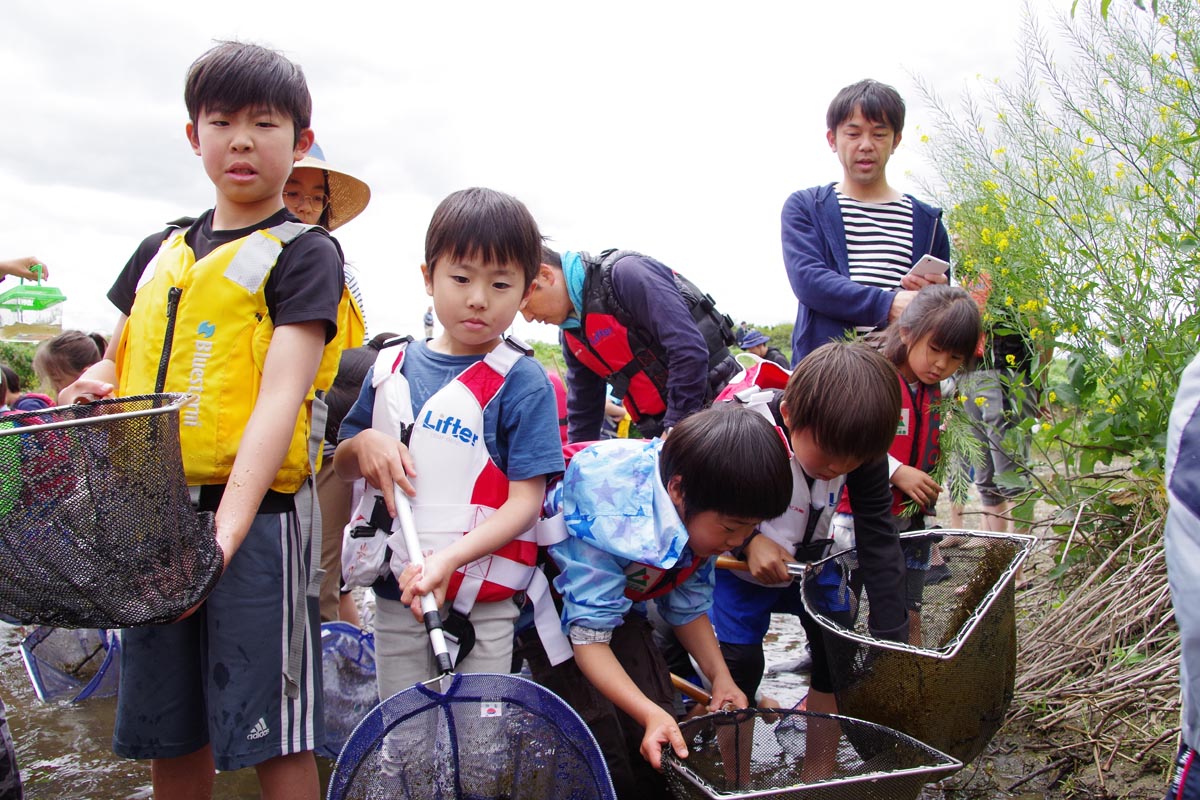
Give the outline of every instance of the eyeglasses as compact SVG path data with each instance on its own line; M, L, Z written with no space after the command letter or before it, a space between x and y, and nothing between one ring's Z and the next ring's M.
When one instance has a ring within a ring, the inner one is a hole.
M328 195L324 194L306 195L299 192L291 191L283 191L282 196L285 201L298 205L307 200L315 208L322 209L327 206L329 199Z

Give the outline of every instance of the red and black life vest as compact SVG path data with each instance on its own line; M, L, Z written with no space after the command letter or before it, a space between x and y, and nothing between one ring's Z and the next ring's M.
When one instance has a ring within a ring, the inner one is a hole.
M940 387L917 381L915 390L900 376L902 402L901 417L896 436L889 450L891 456L904 463L928 474L935 468L940 459L940 418L939 403L941 398ZM892 513L899 516L910 498L894 486Z
M580 253L586 271L579 330L563 330L563 340L574 356L591 371L602 377L612 386L635 422L663 416L667 407L667 355L661 344L640 328L618 301L613 286L612 269L621 258L642 255L630 250L606 250L596 259L586 253ZM710 401L738 368L728 349L735 341L732 319L718 311L712 298L677 272L672 272L674 279L706 344L709 357L709 383L706 401Z

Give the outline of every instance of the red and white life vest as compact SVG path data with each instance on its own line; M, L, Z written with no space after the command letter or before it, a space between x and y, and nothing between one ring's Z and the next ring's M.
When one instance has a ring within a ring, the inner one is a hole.
M758 526L762 534L793 554L801 544L831 537L830 524L845 483L845 475L827 481L814 479L810 489L808 477L793 456L788 460L792 471L793 491L787 510L781 516L765 521ZM777 390L784 390L791 373L776 364L749 354L741 354L738 360L753 359L753 363L733 378L717 398L717 402L737 402L761 414L774 425L779 425L769 406ZM731 573L751 583L760 584L748 572L735 570ZM791 457L791 446L781 429L777 427ZM785 582L774 586L786 586Z
M432 395L414 415L409 384L401 371L407 341L383 349L376 358L373 375L374 401L372 427L400 440L411 425L408 447L416 466L417 477L412 479L416 494L411 503L422 548L426 554L443 549L480 524L508 499L509 481L492 460L484 439L484 411L500 392L512 367L525 355L525 348L508 338ZM539 543L535 525L492 553L458 569L450 580L446 598L456 610L467 616L476 602L498 602L524 590L535 603L535 617L549 613L555 629L558 621L552 603L538 601L549 596L548 582L535 565ZM391 567L397 577L408 562L407 551L395 536L388 540L393 552ZM544 620L534 620L542 633L549 629ZM548 643L546 649L552 660L557 654Z

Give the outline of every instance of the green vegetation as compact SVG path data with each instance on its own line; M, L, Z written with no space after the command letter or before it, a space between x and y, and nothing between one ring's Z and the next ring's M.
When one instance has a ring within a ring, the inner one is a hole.
M1178 717L1178 637L1173 633L1161 542L1165 503L1162 474L1166 426L1181 372L1196 352L1200 330L1200 195L1196 187L1200 158L1200 8L1194 0L1120 3L1081 3L1054 23L1053 35L1027 10L1016 80L980 80L961 102L950 105L925 87L925 100L936 109L934 130L922 136L939 178L928 190L946 206L958 277L968 284L992 281L985 317L1004 330L1021 333L1041 356L1035 370L1044 414L1024 424L1035 445L1023 469L1035 485L1021 513L1034 531L1055 543L1023 603L1027 610L1017 681L1018 715L1067 740L1053 748L1075 764L1076 777L1096 775L1101 787L1118 751L1138 768L1166 766Z
M21 382L22 391L37 391L39 383L32 366L32 361L35 349L35 345L23 342L0 341L0 364L4 364L15 370L19 377Z

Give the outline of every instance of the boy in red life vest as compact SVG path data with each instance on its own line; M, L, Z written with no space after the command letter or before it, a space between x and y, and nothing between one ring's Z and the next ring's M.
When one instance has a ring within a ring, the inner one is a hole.
M629 250L608 250L595 257L583 252L544 250L539 271L521 311L525 319L559 326L564 358L567 365L568 441L585 442L600 439L609 384L644 436L661 436L688 415L707 406L739 367L728 349L735 342L731 319L717 311L712 298L679 274L653 258Z
M393 485L399 485L412 499L414 518L426 557L422 571L394 552L390 572L375 582L377 680L381 699L438 675L420 616L418 597L434 591L444 616L474 627L474 646L468 650L465 637L459 636L458 672L509 672L517 607L513 598L532 581L538 546L532 531L544 500L546 477L564 469L554 393L544 370L521 343L504 337L539 267L541 238L535 221L520 200L496 191L475 188L452 193L436 209L428 229L422 273L443 332L429 341L386 343L364 381L359 398L343 420L334 465L339 476L348 481L364 476L382 505L394 517ZM372 512L360 505L356 518L372 518Z
M698 412L682 421L667 440L609 440L590 445L573 456L561 484L561 505L552 492L547 505L561 507L568 535L549 549L559 573L553 583L562 598L562 620L576 657L551 669L536 653L529 659L536 679L571 703L597 735L621 799L668 796L659 770L663 745L685 758L688 751L673 714L673 695L667 666L653 640L644 601L651 598L682 644L712 680L711 710L748 704L727 670L706 613L712 602L714 571L711 557L742 543L762 520L782 513L792 492L787 452L778 431L760 416L741 408L724 407Z
M865 585L870 601L869 629L878 638L906 642L909 621L904 604L905 563L890 511L892 502L886 456L900 418L901 402L897 373L884 357L865 344L840 341L823 345L804 357L779 393L777 381L763 378L783 372L762 361L757 381L743 387L746 376L736 376L719 400L743 404L786 428L792 451L793 492L785 513L758 526L760 532L732 552L749 563L749 572L722 569L717 576L714 602L710 614L725 660L739 687L750 697L757 690L764 670L763 640L774 612L792 614L801 621L814 656L806 710L822 713L837 713L833 682L820 629L803 608L800 583L790 578L788 563L816 561L825 556L830 540L830 524L843 486L853 501L858 531L859 588ZM852 599L845 590L849 579L829 563L817 578L829 616L850 618ZM830 769L838 737L828 731L813 737L822 725L815 721L809 727L810 738L805 760L805 775L817 779Z

